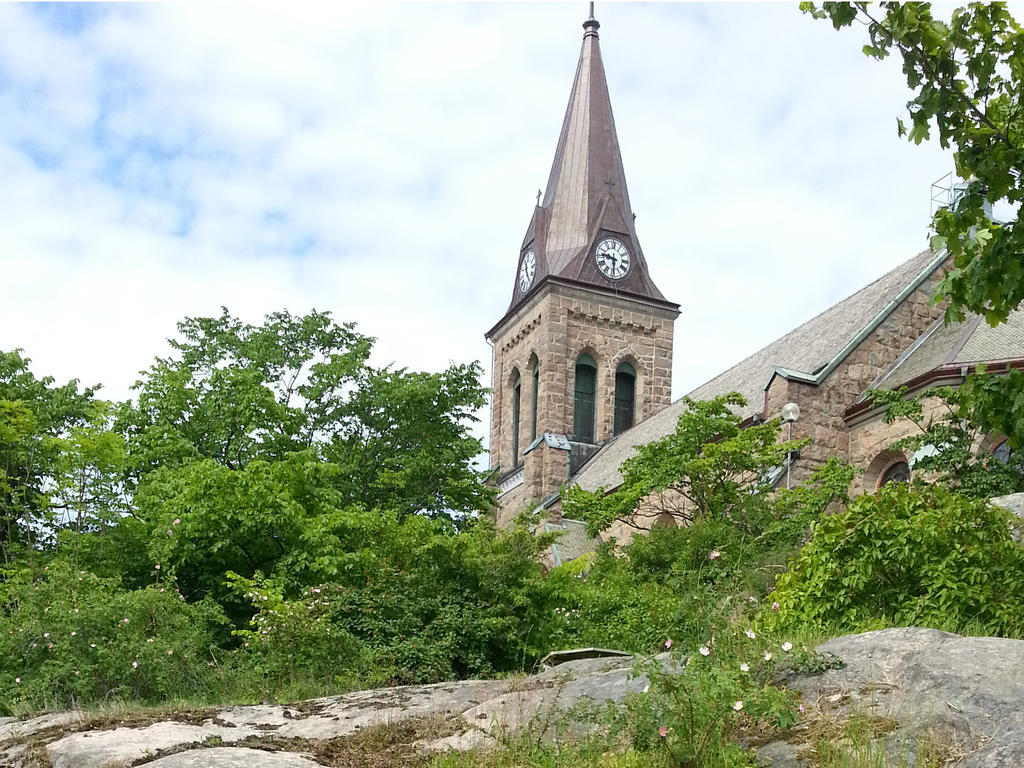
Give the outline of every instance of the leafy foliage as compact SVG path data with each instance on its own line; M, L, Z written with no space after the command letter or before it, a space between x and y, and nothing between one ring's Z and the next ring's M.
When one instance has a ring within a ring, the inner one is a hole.
M513 669L536 657L536 614L544 600L537 550L545 541L522 532L501 534L473 513L488 510L493 496L471 464L481 447L468 430L484 398L477 365L453 365L438 374L369 366L372 340L318 312L302 317L277 312L255 327L224 311L220 317L185 319L170 357L158 359L137 384L138 400L114 406L92 399L93 391L34 377L18 352L0 356L0 493L5 535L0 537L10 568L0 583L0 615L6 623L10 664L0 671L17 707L64 706L114 697L151 701L182 696L202 700L211 689L234 691L258 669L265 697L356 685L355 681L430 680ZM117 636L77 623L87 615L120 631ZM330 607L305 602L314 588L335 598ZM56 639L40 657L38 634ZM174 658L148 658L156 644ZM191 677L173 664L189 658ZM66 606L71 615L62 623L53 616ZM96 642L87 649L75 639L88 635ZM208 670L195 660L208 654Z
M297 590L279 586L310 584L296 596L307 604L296 608L304 624L321 624L332 638L353 638L365 652L367 668L376 682L433 682L450 678L510 671L548 650L536 633L546 601L538 554L543 542L522 529L501 533L485 520L455 535L442 529L443 522L415 516L399 521L392 515L367 514L349 510L336 515L316 533L321 542L308 559L293 560L269 588L283 594ZM255 627L279 626L278 620L266 618L266 602L256 602Z
M774 486L775 473L785 466L789 452L800 448L801 442L778 442L779 421L748 425L732 410L747 403L741 394L734 392L705 401L684 400L686 408L679 418L675 432L660 440L638 447L636 455L625 461L621 468L623 482L613 494L606 494L603 488L591 493L575 487L563 491L563 511L569 517L586 521L591 535L606 529L616 521L632 525L639 509L645 504L681 523L707 519L730 519L738 525L755 526L765 513L767 494Z
M751 751L735 742L743 730L758 727L769 729L788 728L797 722L797 706L789 694L770 684L779 662L793 651L792 643L781 644L759 636L752 631L745 635L736 624L727 631L708 635L702 643L689 646L668 641L672 661L651 660L640 667L651 682L645 694L632 697L625 712L618 719L617 727L629 735L634 747L642 751L666 752L671 766L754 766L759 764Z
M68 708L85 703L120 698L141 701L155 701L186 697L201 699L217 684L224 653L220 647L227 633L227 620L213 601L186 602L170 581L160 580L158 570L148 588L126 591L116 579L97 577L93 572L76 570L70 562L60 559L36 570L29 567L6 570L0 587L0 709L6 713L52 708Z
M854 471L833 459L817 470L804 487L778 491L771 499L740 499L751 504L768 506L769 513L759 518L763 524L756 529L734 523L732 517L751 521L752 515L739 514L723 519L700 519L687 526L655 526L648 535L635 537L627 547L618 549L607 543L590 559L577 560L554 569L549 573L551 625L543 630L552 647L603 646L641 653L653 652L667 636L692 647L733 622L773 590L775 577L808 538L810 526L826 511L845 499Z
M269 315L262 326L247 325L225 311L218 318L189 318L178 325L182 339L170 341L176 355L158 360L137 384L138 404L123 406L118 425L126 433L131 478L142 490L151 473L159 473L156 483L166 484L169 473L205 461L210 473L214 464L231 472L244 472L250 463L284 461L297 454L332 465L329 483L343 504L357 504L410 514L459 515L487 509L491 496L470 464L482 449L468 429L485 400L478 364L454 365L439 374L415 373L400 369L376 369L367 364L373 340L357 333L351 324L335 324L328 313L313 312L301 318L282 311Z
M101 416L93 399L95 388L79 389L77 380L57 387L51 377L37 378L29 369L29 359L16 350L0 353L0 543L7 563L12 559L12 546L46 535L54 513L55 472L67 469L67 461L62 469L55 466L65 446L64 440L77 428L83 428ZM91 492L87 477L80 484L82 499ZM85 465L89 449L83 441L77 445Z
M960 388L961 395L970 405L971 418L976 425L987 434L1001 434L1006 436L1010 445L1018 452L1024 452L1024 370L1011 370L1001 376L985 375L981 369L977 373L970 374Z
M890 484L875 494L855 498L845 511L823 517L815 526L813 536L786 573L779 577L773 597L780 612L767 615L774 623L855 631L884 622L899 626L911 625L958 629L968 626L992 634L1014 636L1024 635L1024 608L1016 597L1024 586L1024 547L1012 538L1016 523L1006 511L979 500L971 500L938 486Z
M886 406L884 421L889 424L904 418L918 427L919 433L901 439L892 444L892 448L917 457L914 468L935 477L933 481L970 498L985 499L1024 490L1024 469L1015 462L1008 464L989 454L978 454L977 449L987 431L980 426L975 411L975 394L972 385L959 388L943 387L933 388L913 397L908 397L904 388L897 390L874 390L867 392L875 404ZM929 415L925 416L925 405L930 405Z

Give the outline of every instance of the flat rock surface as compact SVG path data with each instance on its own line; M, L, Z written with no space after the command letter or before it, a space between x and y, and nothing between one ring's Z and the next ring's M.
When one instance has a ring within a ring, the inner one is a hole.
M200 750L196 750L174 754L145 764L150 768L256 768L317 768L318 763L308 758L294 753L280 752L273 753L252 749L232 747L222 747Z
M312 700L293 705L238 706L192 714L179 723L170 716L130 726L89 728L80 713L60 713L23 720L0 720L0 766L18 768L37 767L43 753L54 768L116 768L142 765L163 768L235 768L303 768L317 764L311 744L337 738L361 739L368 729L417 723L405 747L428 750L487 748L511 733L528 731L532 737L547 737L566 711L605 707L645 688L646 677L632 678L632 660L597 658L570 661L536 675L509 679L395 687ZM788 741L765 744L757 751L763 764L777 768L815 765L808 737L817 721L840 723L859 715L879 725L873 744L896 765L913 765L922 746L941 750L946 765L961 768L1020 768L1024 762L1024 641L963 637L934 630L888 629L833 639L817 649L841 658L844 668L796 676L784 681L801 695L810 723L794 730ZM585 719L569 722L569 735L591 728Z
M88 766L131 766L147 756L189 745L200 745L209 740L216 738L222 743L229 743L259 735L259 731L251 727L223 726L208 722L198 726L170 721L154 723L145 727L76 732L56 740L45 746L52 768L76 768Z
M27 767L32 753L44 750L52 768L120 768L143 765L164 768L218 767L287 768L317 765L314 758L300 753L309 742L354 736L374 726L397 726L412 719L438 723L436 729L413 745L426 751L482 749L495 744L496 738L541 723L561 723L561 713L588 702L596 707L623 700L628 693L640 691L648 683L645 677L631 679L632 657L578 659L536 675L504 680L475 680L429 685L386 688L312 700L296 704L224 707L205 718L194 716L187 722L176 722L172 716L143 725L88 729L78 713L62 713L21 721L0 721L0 766ZM269 746L276 752L251 748ZM549 726L541 726L541 736Z
M837 638L820 645L817 651L837 655L846 666L819 674L792 677L785 682L800 693L805 707L811 717L847 717L854 713L893 723L882 738L884 750L894 764L913 763L913 755L924 745L945 751L959 768L1020 768L1024 763L1024 641L986 637L965 637L930 629L907 628L882 630ZM775 758L793 753L770 745L759 752L765 765L791 765Z
M1003 507L1009 510L1018 516L1024 518L1024 493L1017 493L994 498L991 501L995 504Z

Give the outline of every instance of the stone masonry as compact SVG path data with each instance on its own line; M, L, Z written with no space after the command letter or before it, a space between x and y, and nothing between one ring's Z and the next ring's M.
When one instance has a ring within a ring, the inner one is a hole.
M508 493L501 501L503 518L556 492L567 479L567 462L549 454L556 451L547 446L523 456L532 439L533 367L539 364L539 390L537 400L537 434L550 433L572 435L576 360L586 352L598 363L596 440L605 441L613 436L615 371L621 362L628 361L636 371L635 421L647 418L670 402L674 311L627 297L551 283L517 311L493 335L493 384L491 430L491 466L502 475L525 461L527 493ZM512 413L513 383L518 372L520 380L519 456L513 456ZM518 508L510 509L513 499Z
M811 444L803 449L800 460L794 465L793 476L794 483L802 482L832 455L865 468L874 457L866 455L871 446L850 443L854 433L857 440L863 440L864 430L852 431L844 419L844 413L860 396L944 311L944 305L934 305L931 301L936 284L943 272L940 267L914 291L859 344L850 353L820 385L816 386L797 381L789 381L777 375L766 392L766 418L776 418L786 402L797 402L802 414L792 430L794 439L811 438ZM892 437L875 435L869 439L877 446L886 445L904 435L901 425L882 425L882 430Z

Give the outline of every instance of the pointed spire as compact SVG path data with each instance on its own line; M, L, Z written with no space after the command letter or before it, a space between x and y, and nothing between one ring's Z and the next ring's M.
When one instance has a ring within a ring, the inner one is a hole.
M585 31L585 36L593 34L591 35L597 36L597 30L601 27L594 15L594 2L589 2L589 18L582 24Z
M546 188L534 211L522 243L511 304L496 328L547 281L570 283L678 310L678 305L667 300L651 279L635 227L635 217L630 204L599 43L597 20L590 2L590 16L585 20L581 53ZM629 265L624 275L609 277L598 267L596 250L607 239L617 240L627 251ZM521 278L526 272L534 278Z
M650 279L635 227L599 44L599 25L590 2L590 15L583 24L584 33L580 58L544 196L532 220L524 247L534 240L541 273L665 302L665 297ZM593 252L599 238L614 236L623 242L631 254L633 265L626 277L613 282L599 273Z

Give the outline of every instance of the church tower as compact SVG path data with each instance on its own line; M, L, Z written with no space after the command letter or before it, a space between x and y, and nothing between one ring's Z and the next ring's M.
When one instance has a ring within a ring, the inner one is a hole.
M604 443L670 403L673 327L680 306L667 300L651 279L635 228L598 40L599 25L591 15L585 22L580 58L545 192L535 208L519 252L510 304L503 316L485 335L493 347L493 365L490 461L501 487L499 522L504 522L526 507L546 501Z

